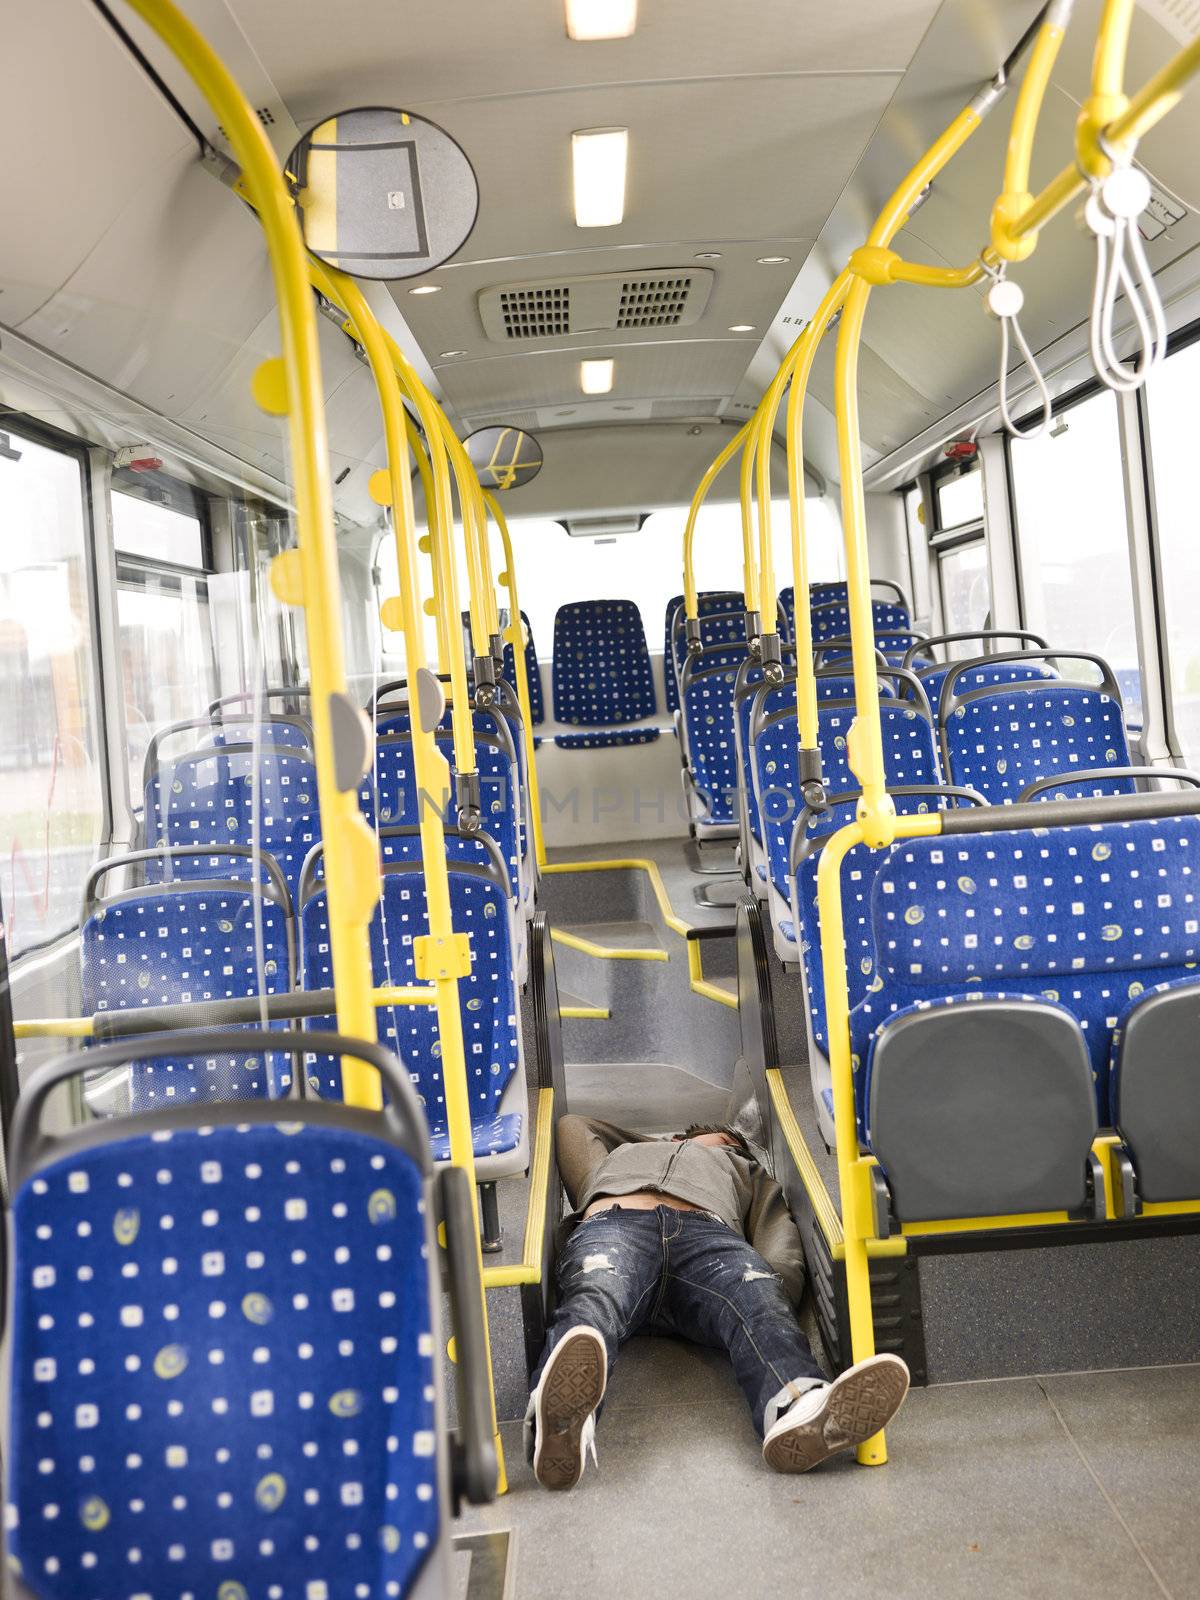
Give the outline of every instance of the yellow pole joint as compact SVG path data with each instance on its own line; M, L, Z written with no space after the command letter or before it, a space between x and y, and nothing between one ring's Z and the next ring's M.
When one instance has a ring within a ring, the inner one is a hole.
M1019 262L1028 258L1036 249L1038 234L1034 230L1019 236L1014 230L1015 224L1033 203L1033 195L1027 191L1007 192L999 194L992 208L990 228L991 247L998 257L1008 262Z
M849 257L846 271L873 286L885 286L895 281L894 270L900 259L896 252L883 246L866 244L854 250Z

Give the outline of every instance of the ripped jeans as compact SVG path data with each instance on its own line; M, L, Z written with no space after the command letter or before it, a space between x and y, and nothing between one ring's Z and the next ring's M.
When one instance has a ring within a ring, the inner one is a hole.
M662 1206L647 1211L614 1206L579 1223L570 1235L556 1266L559 1300L533 1380L534 1387L554 1346L570 1328L583 1324L594 1328L605 1339L610 1374L622 1342L637 1332L674 1334L727 1352L761 1435L791 1401L824 1378L779 1281L762 1257L736 1232L710 1215Z

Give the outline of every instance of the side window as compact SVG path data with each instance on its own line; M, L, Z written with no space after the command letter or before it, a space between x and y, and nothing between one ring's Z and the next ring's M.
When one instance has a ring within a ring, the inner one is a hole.
M1141 724L1142 692L1137 650L1127 516L1116 396L1105 390L1061 411L1052 431L1034 440L1009 441L1026 623L1056 647L1087 649L1104 657L1117 674L1130 724Z
M218 691L207 578L208 540L203 499L182 485L147 482L125 487L118 473L113 482L112 515L117 564L120 661L128 745L130 792L135 809L140 808L145 753L153 732L174 721L202 716Z
M935 527L930 539L937 561L944 629L946 633L967 633L986 628L991 610L990 580L985 532L981 469L977 462L943 467L934 478ZM964 659L978 653L980 647L968 640L947 647L950 658Z
M1200 390L1200 343L1194 343L1174 353L1152 377L1146 391L1159 549L1175 731L1182 754L1191 766L1200 761L1200 640L1195 621L1200 612L1200 529L1194 473L1194 421Z
M96 701L82 458L6 430L0 434L0 679L6 687L0 703L0 876L11 955L18 955L65 932L77 922L83 873L95 858L104 829L101 727Z

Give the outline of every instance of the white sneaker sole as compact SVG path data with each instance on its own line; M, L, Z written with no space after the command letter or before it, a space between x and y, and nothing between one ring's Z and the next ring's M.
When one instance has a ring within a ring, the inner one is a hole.
M843 1374L826 1390L825 1403L815 1415L789 1425L786 1416L763 1442L764 1461L776 1472L796 1474L806 1472L836 1454L859 1445L883 1428L899 1409L909 1388L909 1371L903 1362L893 1355L876 1355Z
M535 1448L533 1468L537 1481L549 1490L568 1490L578 1483L584 1471L583 1429L604 1396L607 1373L607 1352L601 1336L590 1328L575 1328L565 1335L553 1352L543 1372L535 1399Z

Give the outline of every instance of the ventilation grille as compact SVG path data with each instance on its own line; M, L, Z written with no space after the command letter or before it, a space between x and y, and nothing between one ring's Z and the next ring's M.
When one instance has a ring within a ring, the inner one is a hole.
M570 332L571 292L568 285L548 287L520 288L500 291L499 300L506 338L521 339L560 336Z
M675 277L626 279L622 282L616 327L620 329L637 329L678 325L683 317L691 290L691 275Z
M256 108L256 114L261 124L265 127L269 127L275 124L276 119L271 109L266 106ZM228 136L224 126L218 125L216 131L220 137L228 142Z
M1200 34L1200 0L1142 0L1142 6L1153 17L1181 44L1188 44Z
M595 274L570 279L495 286L480 292L478 299L480 317L487 338L499 343L557 338L582 333L668 329L696 323L704 311L715 275L711 270L698 268L684 271L657 271Z

